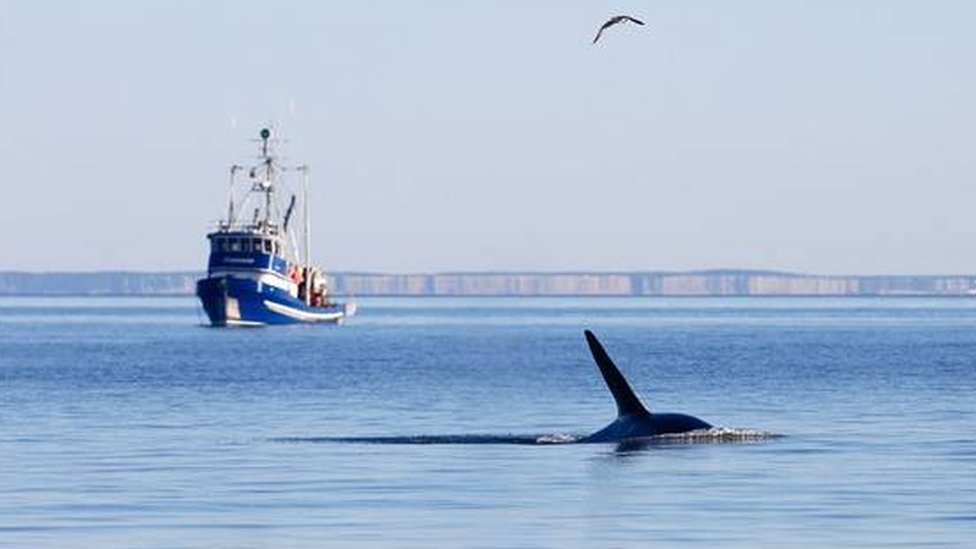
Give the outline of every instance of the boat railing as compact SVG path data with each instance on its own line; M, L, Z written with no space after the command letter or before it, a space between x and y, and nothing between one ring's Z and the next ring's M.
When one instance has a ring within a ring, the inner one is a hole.
M259 221L255 223L246 223L238 222L230 223L225 220L221 220L213 223L213 227L217 232L261 234L271 236L277 236L281 234L280 228L277 224L263 221Z

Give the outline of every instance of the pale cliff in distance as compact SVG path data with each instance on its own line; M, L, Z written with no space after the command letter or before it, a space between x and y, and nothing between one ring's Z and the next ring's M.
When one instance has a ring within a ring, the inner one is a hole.
M976 275L898 275L852 276L813 275L766 271L732 270L713 270L692 272L550 273L451 273L417 274L341 273L329 276L334 294L361 296L876 296L894 295L951 296L973 295L976 284ZM0 295L192 295L199 272L127 272L39 273L0 271Z

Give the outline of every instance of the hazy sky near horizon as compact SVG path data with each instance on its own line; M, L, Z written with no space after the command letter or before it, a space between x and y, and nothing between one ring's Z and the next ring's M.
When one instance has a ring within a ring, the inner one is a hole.
M5 0L0 8L0 159L3 163L4 206L0 226L7 239L0 270L204 269L206 260L205 232L223 212L228 165L250 159L257 130L272 120L289 141L284 154L313 167L313 256L329 270L403 272L482 270L677 270L707 268L761 268L835 274L916 273L976 273L976 102L976 2L892 0L506 1L223 2L90 0L85 2ZM600 23L615 13L630 13L649 24L611 28L596 46L590 43Z

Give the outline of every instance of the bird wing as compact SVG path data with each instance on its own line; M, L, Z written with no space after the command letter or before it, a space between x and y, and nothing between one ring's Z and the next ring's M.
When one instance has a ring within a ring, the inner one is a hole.
M598 41L601 36L605 26L602 26L598 31L592 42L594 44Z
M604 30L614 25L627 21L629 21L643 26L645 23L633 17L626 15L618 15L609 18L600 28L592 43L596 43L601 36Z

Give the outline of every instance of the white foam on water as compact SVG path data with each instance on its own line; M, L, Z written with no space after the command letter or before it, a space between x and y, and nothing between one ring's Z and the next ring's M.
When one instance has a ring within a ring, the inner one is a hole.
M655 436L650 438L664 442L687 443L740 443L759 442L782 437L785 435L762 430L724 427L718 426L707 429L703 429L680 433L664 434Z
M558 434L549 434L540 436L536 440L536 444L564 444L577 442L581 437L570 435L556 433Z

